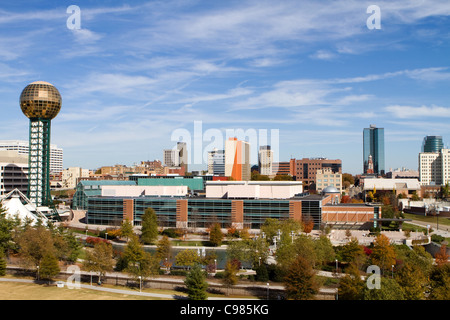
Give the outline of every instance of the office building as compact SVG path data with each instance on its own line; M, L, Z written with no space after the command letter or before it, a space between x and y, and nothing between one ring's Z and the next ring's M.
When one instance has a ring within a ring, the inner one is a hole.
M50 162L49 164L51 173L60 173L63 169L63 149L58 147L54 144L50 144ZM20 154L29 155L29 142L24 140L0 140L0 149L16 151Z
M270 146L260 146L258 155L258 159L259 171L261 175L272 175L273 171L273 151L272 151Z
M321 170L328 169L334 174L338 173L342 173L342 161L339 159L315 158L304 158L300 160L294 159L290 160L291 175L294 177L296 181L302 181L304 190L314 190L316 182L316 176L317 170Z
M443 136L426 136L423 141L422 146L422 152L440 152L440 150L444 148L442 137Z
M209 151L208 154L208 174L215 175L225 175L225 151L223 150L219 150L216 148L214 148L213 151Z
M228 138L230 139L225 141L225 176L230 177L234 180L239 181L251 180L250 150L250 144L245 141L237 140L237 138Z
M450 149L442 149L438 152L423 152L419 153L419 179L421 185L444 185L450 182Z
M336 172L338 173L334 173L331 169L327 168L328 169L320 169L316 171L316 185L315 189L319 192L321 192L327 187L332 186L330 187L335 187L338 192L342 194L342 173Z
M187 172L188 168L188 157L187 146L185 142L178 142L176 148L170 149L165 149L163 159L164 157L164 162L165 166L170 167L184 167L184 171Z
M373 174L378 175L383 175L385 172L385 159L384 136L384 128L378 128L374 125L370 125L370 128L364 128L363 133L363 168L364 174L370 174L371 168L369 168L369 159L371 155L373 165Z
M0 195L4 195L15 189L17 189L23 193L26 194L28 186L28 156L15 151L4 150L0 150Z
M78 183L78 179L85 177L84 178L90 177L89 176L89 169L85 169L78 167L71 167L62 171L61 176L61 188L70 189L74 189Z

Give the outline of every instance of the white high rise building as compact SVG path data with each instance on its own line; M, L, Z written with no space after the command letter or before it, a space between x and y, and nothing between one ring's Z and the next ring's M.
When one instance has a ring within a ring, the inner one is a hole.
M56 146L58 145L50 144L50 162L49 164L50 168L50 172L57 173L61 172L63 169L63 149ZM0 140L0 149L16 151L20 154L29 155L29 142L24 140Z
M419 153L419 179L421 185L445 185L446 183L450 183L450 149L441 149L440 152L423 152Z
M258 158L259 170L261 175L272 175L273 167L273 151L272 151L270 146L260 146L259 151Z

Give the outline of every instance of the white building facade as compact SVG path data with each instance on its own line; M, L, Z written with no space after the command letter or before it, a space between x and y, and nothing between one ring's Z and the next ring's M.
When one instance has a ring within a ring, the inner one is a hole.
M58 173L62 172L63 168L63 149L56 146L58 145L50 144L50 172L54 173ZM28 155L29 153L29 142L24 140L0 140L0 149L10 150L19 152L19 154L23 154Z

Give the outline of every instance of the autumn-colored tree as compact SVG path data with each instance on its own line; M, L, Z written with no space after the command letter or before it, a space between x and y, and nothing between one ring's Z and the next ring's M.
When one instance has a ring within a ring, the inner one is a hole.
M46 227L42 226L35 227L28 227L22 232L17 235L16 241L19 246L19 252L21 256L23 265L27 267L33 267L40 266L42 258L46 255L56 255L56 251L54 245L52 234Z
M215 223L212 227L210 233L210 243L215 246L219 246L223 243L222 242L224 236L221 230L220 224L219 223Z
M226 294L227 295L229 294L228 289L233 286L237 284L238 280L237 273L239 270L240 266L240 262L235 259L230 260L230 258L225 265L224 276L222 280L223 283L227 289Z
M351 263L349 267L346 270L346 276L342 278L339 282L338 295L338 300L360 300L363 298L363 294L365 283L361 278L360 273L358 267L356 263Z
M308 234L309 233L313 230L314 225L314 221L313 221L312 217L309 216L305 216L302 221L303 231Z
M285 290L286 294L289 299L300 300L305 300L312 299L317 292L319 287L317 283L315 277L315 273L310 262L306 259L299 255L291 264L287 270L285 277Z
M172 247L169 238L166 236L164 236L158 241L156 251L156 256L159 261L162 261L163 264L167 269L171 267L172 263L171 261L172 257Z
M390 243L390 241L388 237L382 234L381 234L374 239L372 253L370 257L373 264L379 266L381 270L385 271L390 269L392 265L396 265L396 256L394 248Z
M83 267L86 271L90 271L99 273L99 283L101 283L101 279L107 272L111 272L114 266L113 253L112 245L108 243L104 242L100 242L95 244L93 249L86 251L86 256L83 262Z
M435 261L438 266L445 264L448 264L448 260L449 256L447 253L447 246L444 244L442 244L439 252L435 254Z
M139 241L138 236L133 234L124 251L123 258L126 263L125 271L132 276L136 281L140 277L144 279L153 275L157 274L159 269L159 261L152 255L144 250L143 245Z

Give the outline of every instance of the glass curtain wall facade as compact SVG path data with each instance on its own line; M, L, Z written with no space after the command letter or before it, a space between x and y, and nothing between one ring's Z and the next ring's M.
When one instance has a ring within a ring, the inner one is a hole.
M441 151L444 147L443 143L442 136L426 136L423 141L422 148L422 152L434 152L436 153Z
M371 124L370 128L364 128L363 135L363 159L364 173L367 173L369 161L370 154L372 157L374 172L374 174L385 174L385 159L384 136L384 128L377 128Z

